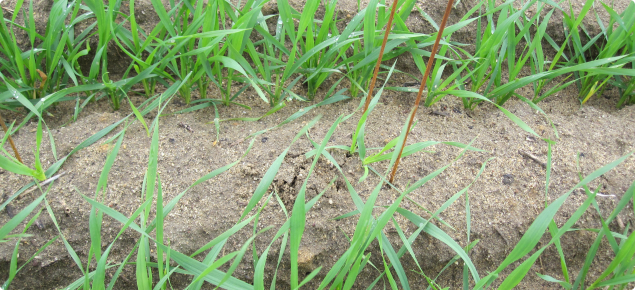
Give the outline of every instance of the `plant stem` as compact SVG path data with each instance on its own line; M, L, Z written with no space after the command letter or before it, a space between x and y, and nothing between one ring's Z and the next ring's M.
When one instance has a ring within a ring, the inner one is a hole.
M432 49L430 57L427 64L425 73L422 80L416 100L409 121L405 137L397 158L392 170L389 180L392 184L398 167L403 150L407 141L408 135L418 108L424 88L425 88L426 82L433 64L440 40L453 4L453 0L448 0L445 12L443 17L442 22L439 28L438 34Z
M393 0L391 13L390 14L385 33L376 65L374 71L373 77L369 88L368 93L362 113L363 114L365 113L369 105L371 98L372 92L373 92L376 80L386 45L388 36L390 32L395 12L397 8L397 4L398 0Z
M1 115L0 116L0 124L3 128L5 132L8 136L8 139L13 150L16 158L20 163L24 163L23 162L12 139L10 135L9 135L10 133Z

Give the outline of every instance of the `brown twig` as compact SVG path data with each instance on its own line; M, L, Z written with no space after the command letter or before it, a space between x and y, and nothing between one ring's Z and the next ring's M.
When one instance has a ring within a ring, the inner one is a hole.
M532 154L531 153L520 150L519 149L519 154L534 161L539 164L544 168L548 167L547 166L547 164L541 161L539 158Z
M10 135L9 135L10 133L1 115L0 116L0 124L3 128L5 132L8 136L8 139L13 150L16 158L20 163L24 163L23 162L12 139Z
M427 64L425 73L422 80L416 100L409 121L404 141L400 149L398 157L394 165L389 179L390 183L393 183L394 179L403 151L405 145L409 134L409 130L411 127L419 105L422 94L426 84L426 82L435 59L436 52L438 48L440 40L453 4L453 0L448 0L446 9L443 17L442 22L439 28L438 34L432 49L430 57Z
M14 10L3 6L1 8L13 14L14 12Z
M383 57L384 51L387 41L392 25L392 23L397 6L398 0L393 0L392 10L391 11L387 25L384 37L376 65L374 71L373 77L369 88L368 93L362 113L363 114L365 113L368 107L370 102L376 81L381 62Z

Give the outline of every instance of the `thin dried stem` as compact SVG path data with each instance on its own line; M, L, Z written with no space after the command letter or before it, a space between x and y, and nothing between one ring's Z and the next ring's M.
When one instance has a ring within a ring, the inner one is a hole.
M374 71L373 78L372 78L370 86L368 90L368 94L366 98L365 105L362 114L365 113L369 105L370 101L372 97L371 96L375 86L376 80L384 52L387 41L392 25L393 20L397 5L398 0L393 0L391 13L390 14L385 33L376 65Z
M14 12L14 10L3 6L1 7L4 11L5 10L13 14Z
M432 67L439 44L441 38L448 18L453 4L453 0L448 0L445 12L443 17L442 22L439 28L438 34L432 49L430 57L427 64L425 73L422 80L416 100L409 121L404 141L400 149L398 156L394 165L389 179L390 183L393 183L396 172L409 134L409 130L411 127L418 108L425 85Z
M8 139L11 146L14 152L16 158L20 163L24 163L23 162L12 139L10 135L8 135ZM0 124L4 130L5 132L5 134L9 134L8 129L1 115L0 116Z
M47 185L68 173L63 171L58 174L46 180L41 182L38 186L30 189L22 194L23 196L38 189L39 188L41 188Z

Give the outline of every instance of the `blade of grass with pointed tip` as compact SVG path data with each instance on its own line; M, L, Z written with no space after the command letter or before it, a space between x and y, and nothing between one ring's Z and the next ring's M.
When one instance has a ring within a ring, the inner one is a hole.
M527 274L530 270L532 266L547 247L559 239L559 237L570 229L583 214L595 199L595 194L593 194L573 213L571 217L559 231L556 235L554 235L549 243L532 254L532 256L526 260L519 266L514 269L506 278L503 282L500 287L506 289L510 289L517 285ZM522 241L519 241L516 247L520 246ZM541 233L538 238L543 235ZM526 233L523 237L524 237L528 234Z
M289 150L291 145L296 141L309 129L314 126L321 117L322 116L317 116L301 129L299 133L295 136L291 143L279 156L272 164L267 171L260 182L248 204L242 214L240 220L244 219L246 215L250 212L261 199L264 195L268 189L279 169L285 157Z
M381 237L383 248L385 251L386 255L389 259L391 261L391 265L395 271L401 283L402 289L410 289L408 280L404 269L401 263L397 254L387 238L383 232L380 235ZM386 271L390 267L384 262ZM396 284L392 289L397 289ZM390 270L385 273L390 273ZM391 285L395 283L392 281Z
M330 98L324 100L317 104L312 105L301 109L297 112L288 117L282 122L275 126L262 130L250 135L246 139L260 135L266 133L266 132L282 126L288 123L293 121L307 113L311 110L318 107L334 103L340 101L345 100L351 98L343 95L337 95Z
M422 150L425 148L438 144L444 144L461 148L467 149L473 151L480 152L484 152L485 150L468 146L459 142L447 142L429 141L425 141L406 146L402 154L402 157L406 157ZM388 160L392 158L395 152L394 151L386 154L380 154L396 146L399 140L395 138L388 144L378 153L374 155L367 157L363 162L365 165L385 160Z
M95 208L91 207L89 218L89 231L91 243L91 252L97 262L101 262L102 252L101 228L103 216L103 212L97 212ZM107 189L108 179L108 175L117 156L125 134L125 128L124 131L120 132L117 142L108 156L106 160L97 185L95 193L95 199L98 199L100 193L105 193ZM93 286L97 289L104 289L105 285L105 272L101 273L98 271L100 274L95 277ZM92 258L89 254L89 258L86 264L90 264ZM101 268L105 268L104 264Z
M207 266L198 261L161 244L155 243L157 247L161 248L166 253L175 261L185 269L189 271L192 274L198 275L204 271ZM131 220L119 212L98 202L84 196L84 197L89 203L121 223L127 223ZM252 289L251 285L232 277L230 277L224 286L229 289ZM221 281L225 273L215 270L203 278L207 281L216 285ZM145 231L139 226L131 222L130 227L147 239L154 241L154 239Z
M109 266L107 264L107 260L110 253L115 243L119 238L131 224L133 224L137 217L142 214L145 208L151 201L146 201L134 212L132 214L124 224L108 247L104 252L99 260L98 260L96 269L93 273L93 287L103 287L103 283L105 283L105 278L106 270ZM112 289L118 277L116 272L109 284L108 289ZM124 261L124 264L132 255L139 246L139 241ZM120 273L123 268L121 265L119 269L116 271ZM82 196L86 199L88 197Z
M234 118L224 119L220 120L220 122L227 121L239 121L254 122L264 118L278 111L286 106L285 102L281 102L276 105L271 109L263 115L259 117L255 117L251 118L247 117L241 118ZM216 122L214 121L210 122L207 123L209 123Z
M36 199L27 206L12 218L0 228L0 240L4 240L7 235L14 229L22 223L31 213L44 199L46 197L46 193L43 193L40 197Z
M368 106L364 105L366 109L363 114L358 123L356 130L353 135L352 139L352 143L350 149L351 155L357 147L356 145L358 141L364 138L363 129L366 125L366 121L368 117L378 102L382 94L388 79L389 79L393 72L396 64L394 61L393 65L389 71L387 76L386 81L378 91L370 102ZM360 157L362 160L366 157L360 155Z
M60 236L62 240L67 251L71 257L82 273L84 277L82 280L82 284L86 278L87 279L88 279L88 275L86 275L82 266L81 261L79 257L72 247L68 242L62 233L60 228L51 208L46 199L44 199L44 201L47 211ZM44 198L44 194L43 196L40 198Z
M299 192L294 203L293 210L290 221L290 240L291 274L290 284L293 289L298 288L298 256L300 244L304 231L306 220L305 201L306 187L311 174L315 167L319 158L330 138L341 121L344 116L340 116L333 124L323 139L320 147L318 147L316 155Z
M514 262L523 257L533 249L540 239L558 210L563 204L571 193L576 189L585 185L611 170L632 155L632 152L598 169L590 174L570 190L552 203L542 212L537 217L514 248L502 263L498 266L496 270L476 284L475 289L481 289L487 283L491 283L501 271ZM593 200L589 199L589 203Z
M439 169L413 184L399 196L395 202L384 212L381 215L378 219L377 226L372 236L377 236L379 229L384 227L394 212L399 212L403 215L410 212L397 207L405 196L414 190L420 187L431 179L435 177L446 169L457 160L461 158L466 151L465 148L454 160L453 162ZM469 257L457 243L448 235L433 225L432 229L425 231L447 245L455 251L464 261L470 269L472 276L475 281L479 281L479 276L474 266ZM415 217L410 217L411 221L418 225L421 223L413 221L411 218L418 219ZM426 227L431 224L427 223ZM416 216L420 219L422 218Z

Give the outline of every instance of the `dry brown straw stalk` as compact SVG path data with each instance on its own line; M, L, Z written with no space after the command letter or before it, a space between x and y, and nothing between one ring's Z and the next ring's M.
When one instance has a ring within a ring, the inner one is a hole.
M430 57L427 64L425 73L422 80L416 100L409 121L408 125L406 129L406 133L405 138L401 147L397 158L390 175L389 182L393 183L394 179L403 151L405 144L406 144L410 129L412 125L414 117L416 114L426 82L433 64L440 40L453 4L453 0L448 0L445 12L443 17L442 22L439 28L438 34L432 49Z
M366 99L364 108L362 114L366 112L370 102L372 93L374 89L376 80L384 52L387 41L392 25L393 20L397 5L398 0L393 0L391 13L390 14L385 33L376 65L374 71L373 78L372 78L370 86L368 90L368 94Z
M16 158L20 163L24 163L23 162L12 139L10 135L8 135L8 139L13 150ZM6 135L10 133L1 115L0 116L0 124L4 130Z

